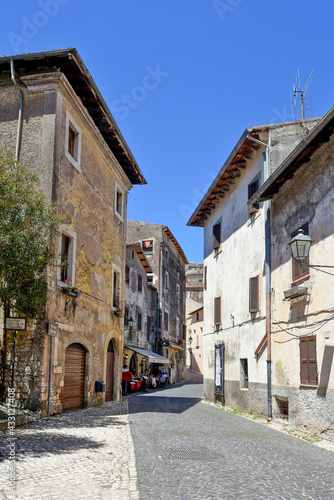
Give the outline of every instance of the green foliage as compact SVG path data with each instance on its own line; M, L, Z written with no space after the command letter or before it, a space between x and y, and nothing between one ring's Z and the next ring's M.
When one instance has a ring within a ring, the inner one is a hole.
M51 206L46 202L45 197L38 184L38 175L31 167L19 163L15 164L14 157L6 150L0 150L0 301L4 304L10 304L11 308L33 317L44 306L46 291L46 268L54 256L51 242L57 231L62 219L57 213L56 206Z

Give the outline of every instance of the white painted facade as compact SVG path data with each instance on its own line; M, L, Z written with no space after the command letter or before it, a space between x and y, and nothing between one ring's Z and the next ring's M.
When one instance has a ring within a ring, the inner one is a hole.
M267 171L273 172L319 120L315 119L303 124L295 122L246 129L189 221L187 225L204 226L204 360L203 367L205 400L220 401L228 406L265 415L269 415L267 373L269 354L266 339L268 324L266 328L266 286L265 263L267 205L261 204L254 214L250 215L247 203L249 196L249 186L258 178L258 188L266 179ZM250 312L250 279L257 280L258 276L258 306L254 312ZM217 346L223 346L222 391L217 390L220 368L215 359ZM219 326L215 325L215 301L219 296L221 301L221 320ZM214 227L220 221L220 244L218 249L214 249L213 237Z

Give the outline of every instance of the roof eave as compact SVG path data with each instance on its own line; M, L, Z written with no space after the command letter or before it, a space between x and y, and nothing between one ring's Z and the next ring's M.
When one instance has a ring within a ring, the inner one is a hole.
M296 170L303 164L307 163L311 158L302 158L303 154L312 143L313 141L316 143L318 136L332 120L334 128L334 105L328 112L290 154L273 173L254 195L247 201L248 205L251 205L271 199L289 179L293 177L293 172L291 176L287 175L284 180L283 176L289 170L293 163L300 160L300 164ZM275 190L271 189L275 183L279 184ZM323 144L320 142L315 149L317 149ZM311 156L315 152L313 149Z

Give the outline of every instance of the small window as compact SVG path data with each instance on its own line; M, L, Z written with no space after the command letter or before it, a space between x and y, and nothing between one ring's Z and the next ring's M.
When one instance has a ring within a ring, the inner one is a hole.
M200 321L199 320L199 312L196 312L196 322Z
M143 252L148 253L152 253L153 251L153 240L146 240L142 241L142 246Z
M248 387L248 359L240 359L240 388L247 389Z
M142 313L138 311L137 314L137 330L140 331L142 330Z
M150 341L151 327L151 318L148 314L147 319L147 341Z
M169 326L169 316L167 311L165 311L164 317L165 329L168 330Z
M167 261L169 258L169 251L166 247L165 252L165 257Z
M115 212L119 219L123 220L123 192L116 182L115 191Z
M81 131L77 123L73 119L66 110L65 131L65 155L72 165L80 171L81 169L80 165L81 155Z
M214 250L218 250L220 248L221 240L221 226L220 222L213 225L213 248Z
M307 337L300 338L300 364L301 384L314 385L318 384L317 364L316 357L316 336L311 336Z
M260 174L258 174L258 176L252 180L252 181L248 186L248 200L252 197L259 188L260 178ZM257 204L251 205L253 206L248 205L248 211L249 215L253 214L259 207L259 204L255 203Z
M216 327L221 325L221 297L215 297L214 302L214 324Z
M129 267L127 264L125 267L125 282L128 286L130 281Z
M259 311L259 276L255 276L257 277L250 278L249 281L249 312L252 313Z
M178 283L176 286L176 297L179 302L180 299L180 286Z
M113 307L118 308L120 307L120 274L118 271L114 269L113 272L113 296L112 294L113 299L112 303Z
M76 233L72 230L68 228L64 228L61 233L59 241L59 247L57 273L57 281L59 286L66 287L75 287L75 268L76 246Z
M141 293L142 293L142 275L140 274L138 274L138 292Z
M148 275L147 278L147 283L152 284L153 284L153 275Z
M309 256L306 262L302 264L298 263L293 257L291 257L292 261L292 282L294 282L309 275L309 266L308 268L309 260ZM302 227L295 231L291 234L291 238L292 238L297 235L299 229L303 230L305 235L309 235L309 229L308 224L306 224L302 226Z
M129 314L129 309L126 305L125 307L124 314L124 326L128 326Z

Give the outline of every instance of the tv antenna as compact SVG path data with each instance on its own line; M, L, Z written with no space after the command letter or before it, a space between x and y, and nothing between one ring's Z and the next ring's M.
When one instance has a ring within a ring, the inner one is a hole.
M314 70L313 69L304 88L302 90L300 87L300 82L299 67L298 70L298 76L297 76L295 85L293 87L293 92L291 100L291 103L296 109L297 107L296 97L300 96L300 100L301 110L302 120L305 120L305 99L304 97L309 85L312 78L314 74Z

